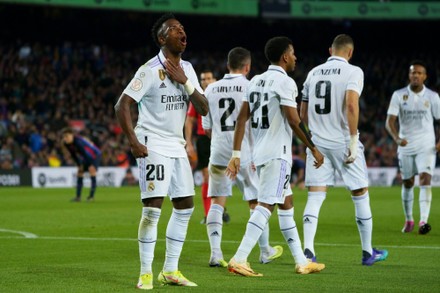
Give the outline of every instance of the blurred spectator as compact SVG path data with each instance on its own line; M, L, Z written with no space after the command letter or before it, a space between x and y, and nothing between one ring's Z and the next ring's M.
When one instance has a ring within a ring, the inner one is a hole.
M138 181L134 175L133 174L131 168L127 168L126 173L121 183L121 186L136 186L138 185Z

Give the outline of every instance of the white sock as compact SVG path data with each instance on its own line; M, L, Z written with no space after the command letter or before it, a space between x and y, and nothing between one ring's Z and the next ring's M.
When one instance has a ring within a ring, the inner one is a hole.
M423 222L427 223L428 221L430 210L432 197L432 193L431 186L427 185L429 186L420 186L419 196L420 216L420 221Z
M207 232L211 250L211 256L214 256L219 259L223 259L223 256L221 248L222 230L223 221L222 218L224 209L221 205L217 204L212 204L208 213L206 222Z
M167 226L166 235L166 253L164 265L163 270L165 272L172 272L178 270L178 263L181 253L184 242L186 237L188 225L190 218L195 208L185 209L177 209L173 208L173 211Z
M308 192L308 197L307 201L303 215L303 225L304 245L304 249L309 249L315 256L314 244L314 240L316 233L318 224L318 220L320 209L326 197L326 192L321 191L319 192Z
M266 226L269 220L271 215L271 211L263 206L257 205L254 211L247 224L245 233L238 249L233 258L239 263L246 262L249 255L253 248L256 244Z
M278 213L279 223L280 229L285 239L294 258L296 264L303 265L307 264L308 261L303 252L300 239L294 218L294 208L288 210L284 210L278 209Z
M138 233L139 250L141 267L140 274L141 275L148 273L152 273L152 264L154 256L154 252L157 239L157 226L161 213L161 209L157 208L149 207L143 207L142 214L139 226Z
M360 196L352 196L352 199L355 206L355 211L356 221L360 235L362 250L372 254L372 229L373 225L371 209L370 207L369 192L367 191L364 195Z
M405 217L406 221L413 221L413 209L414 193L414 189L413 187L409 188L405 188L405 187L406 186L402 185L401 195L402 199L402 203Z
M265 253L266 254L270 253L269 236L269 224L268 222L262 233L259 239L258 238L258 242L260 249L261 253ZM254 211L252 208L250 211L250 215L251 217Z

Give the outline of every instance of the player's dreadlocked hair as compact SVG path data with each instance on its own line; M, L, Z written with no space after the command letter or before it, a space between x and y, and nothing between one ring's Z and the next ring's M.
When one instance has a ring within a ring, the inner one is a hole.
M165 14L164 14L157 20L153 26L151 31L153 39L158 47L160 48L161 46L159 42L159 32L164 22L165 22L170 19L176 19L174 15L171 13L167 13Z

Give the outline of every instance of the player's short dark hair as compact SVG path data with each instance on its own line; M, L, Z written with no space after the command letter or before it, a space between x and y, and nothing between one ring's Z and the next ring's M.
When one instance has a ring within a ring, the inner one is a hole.
M154 24L151 31L152 37L157 46L160 48L161 46L159 42L159 32L164 22L165 22L170 19L176 19L176 17L171 13L166 13L162 15Z
M340 49L348 45L354 46L354 42L350 35L344 34L338 34L334 39L332 43L332 47L336 49Z
M265 50L264 50L266 58L272 63L275 63L279 61L281 57L289 47L289 45L293 44L291 40L287 37L283 36L277 36L279 37L274 37L268 40L265 46Z
M74 130L70 127L66 127L62 129L61 132L63 135L66 134L74 134Z
M414 59L416 60L412 60L410 63L410 67L415 65L422 66L425 70L426 74L427 72L427 66L425 62L419 59Z
M243 68L248 62L251 58L251 54L250 51L242 47L236 47L232 49L231 49L228 54L228 64L230 68L230 69L235 70Z
M210 68L207 68L203 69L200 73L200 74L211 73L212 73L213 77L215 78L213 70L209 69Z

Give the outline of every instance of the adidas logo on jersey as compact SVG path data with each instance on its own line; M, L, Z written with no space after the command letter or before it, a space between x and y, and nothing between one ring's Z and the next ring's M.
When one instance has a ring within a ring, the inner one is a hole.
M306 223L309 224L312 222L310 220L307 216L306 219L305 217L303 221L306 225Z
M286 241L289 243L293 243L296 241L294 239L290 238Z
M164 82L162 82L159 88L166 88L166 84L165 86Z
M213 232L213 234L212 232L210 236L219 236L219 233L216 231Z
M361 226L363 226L364 225L361 220L357 220L357 224Z

